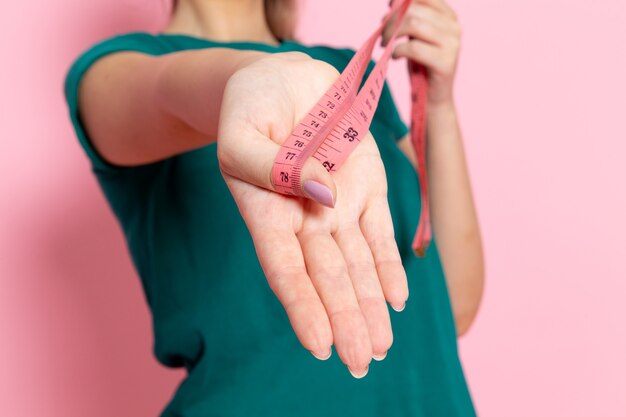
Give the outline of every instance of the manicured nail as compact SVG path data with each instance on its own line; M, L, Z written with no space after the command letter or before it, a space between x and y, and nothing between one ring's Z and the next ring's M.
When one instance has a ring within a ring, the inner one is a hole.
M314 353L312 352L314 351L310 351L311 353L316 359L321 360L325 360L329 359L332 354L332 348L329 348L328 354L324 357L319 356Z
M379 355L373 355L372 358L377 361L382 361L387 356L387 352L383 353L385 354Z
M330 189L324 185L320 183L313 180L308 180L304 182L304 191L316 201L325 206L332 208L334 207L333 195Z
M395 311L400 312L404 310L406 306L406 302L404 303L400 306L393 306L392 304L392 307Z
M363 378L368 372L368 367L366 367L363 371L359 372L353 372L348 366L348 369L351 374L354 378L359 379Z

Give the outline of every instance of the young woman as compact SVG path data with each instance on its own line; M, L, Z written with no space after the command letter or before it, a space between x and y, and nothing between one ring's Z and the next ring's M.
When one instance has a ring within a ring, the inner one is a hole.
M355 49L302 44L293 37L297 9L293 0L178 0L166 30L156 35L139 32L112 37L90 48L75 61L66 78L66 95L72 121L98 180L122 228L152 313L156 356L166 366L186 367L188 375L161 416L447 416L475 415L456 350L456 336L465 333L476 315L482 291L483 269L480 235L473 204L452 91L460 37L456 15L443 0L414 0L401 24L400 35L409 37L395 45L394 56L423 63L429 70L427 138L434 239L423 258L416 258L410 247L421 209L415 159L408 137L408 128L400 118L386 82L370 130L339 171L331 175L312 157L303 168L302 186L307 198L290 197L274 192L269 173L281 143L330 86L354 54ZM370 61L366 78L375 63Z

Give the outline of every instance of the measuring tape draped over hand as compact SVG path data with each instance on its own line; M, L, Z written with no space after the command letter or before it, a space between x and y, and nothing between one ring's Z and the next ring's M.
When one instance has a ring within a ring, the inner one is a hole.
M288 195L305 196L300 184L301 171L306 160L311 156L318 160L330 172L337 171L368 130L375 112L386 75L388 63L401 22L412 0L394 0L389 11L378 28L356 53L334 84L299 123L281 147L274 162L271 178L276 192ZM426 170L425 145L425 122L427 91L426 70L423 65L409 60L408 65L412 93L411 130L411 140L417 154L418 170L422 205L418 227L411 247L417 256L424 256L431 237ZM400 11L395 21L393 33L388 42L380 59L376 64L362 88L356 93L372 55L373 49L387 23L396 11Z

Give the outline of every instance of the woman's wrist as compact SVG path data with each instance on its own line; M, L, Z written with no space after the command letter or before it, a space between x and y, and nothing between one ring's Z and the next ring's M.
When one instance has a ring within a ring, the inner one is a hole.
M452 113L456 113L456 104L453 98L449 98L449 99L437 101L433 101L429 100L427 103L427 117L431 114Z
M456 106L453 100L449 100L436 103L429 103L427 106L427 111L426 115L427 121L427 136L439 142L451 139L456 140L460 140L460 136Z

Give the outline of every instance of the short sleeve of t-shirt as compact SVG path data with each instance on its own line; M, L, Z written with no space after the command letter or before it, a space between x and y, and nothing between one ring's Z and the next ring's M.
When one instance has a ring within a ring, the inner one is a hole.
M65 79L64 90L69 112L70 118L80 143L90 160L94 171L101 172L114 172L123 170L128 168L114 165L107 161L100 155L88 136L78 110L78 92L80 83L87 70L99 59L109 54L124 51L135 51L153 55L165 54L168 50L152 35L145 33L129 33L109 38L96 44L81 54L70 67Z

